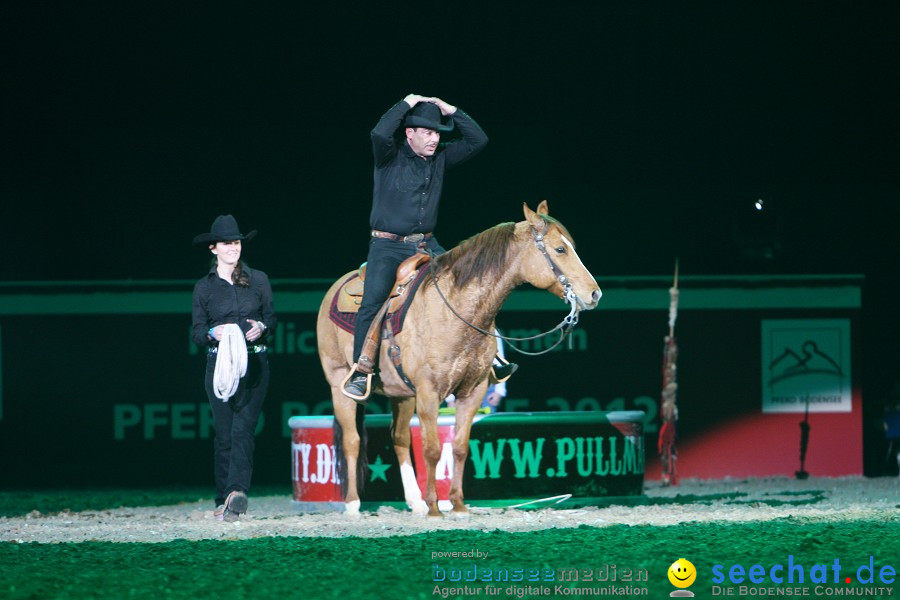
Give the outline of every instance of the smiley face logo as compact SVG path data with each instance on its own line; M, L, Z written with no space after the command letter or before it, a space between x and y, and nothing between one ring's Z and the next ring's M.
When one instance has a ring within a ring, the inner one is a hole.
M693 584L696 578L697 573L693 564L684 558L680 558L669 567L668 573L668 577L673 586L680 588L686 588Z

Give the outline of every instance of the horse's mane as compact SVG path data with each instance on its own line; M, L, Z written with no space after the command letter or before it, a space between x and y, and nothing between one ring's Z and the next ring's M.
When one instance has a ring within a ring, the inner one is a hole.
M450 272L457 287L463 287L474 279L481 281L486 277L493 279L499 278L507 263L508 248L515 235L515 222L499 224L467 239L446 253L435 258L432 265L437 276Z
M549 216L551 215L542 214L537 215L545 222L546 226L545 231L549 231L550 226L555 225L559 228L561 232L572 244L574 249L575 243L574 239L563 224L553 217Z
M474 279L481 281L486 277L496 279L501 275L507 264L507 257L510 243L515 236L515 223L509 222L499 224L467 239L446 253L434 258L432 267L436 276L450 272L457 287L463 287ZM565 226L556 219L546 214L539 214L540 219L546 224L545 231L555 224L574 246L574 241Z

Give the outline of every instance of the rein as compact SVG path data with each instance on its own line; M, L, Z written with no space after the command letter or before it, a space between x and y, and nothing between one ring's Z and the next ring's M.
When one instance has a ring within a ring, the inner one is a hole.
M432 259L429 263L429 272L436 290L444 303L459 320L482 334L505 340L513 350L525 355L536 356L544 354L553 350L571 333L578 321L578 298L566 276L549 255L543 240L549 226L545 228L544 232L539 232L532 225L532 234L535 245L547 261L558 282L563 286L565 302L570 305L570 311L557 326L547 331L533 336L523 337L510 337L491 332L481 328L467 320L454 309L438 286L438 281L433 269L434 257L433 252L429 251ZM543 338L559 330L559 339L550 347L538 352L528 352L517 347L510 342L520 342Z

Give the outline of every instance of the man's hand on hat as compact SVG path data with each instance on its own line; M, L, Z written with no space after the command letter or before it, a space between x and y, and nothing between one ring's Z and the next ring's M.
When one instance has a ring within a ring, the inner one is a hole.
M420 95L414 94L408 94L403 100L408 103L411 107L415 106L418 103L422 101L427 101L428 99Z
M435 97L431 97L429 98L423 98L424 101L432 102L438 106L443 116L447 116L451 115L455 113L458 108L445 102L439 98Z

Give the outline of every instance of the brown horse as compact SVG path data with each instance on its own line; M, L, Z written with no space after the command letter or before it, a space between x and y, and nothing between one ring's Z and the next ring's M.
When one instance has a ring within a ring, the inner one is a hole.
M438 408L451 392L456 395L456 417L453 444L454 465L450 493L453 516L465 516L468 512L463 500L462 484L472 422L485 394L497 342L485 333L494 331L494 318L514 288L526 282L555 294L570 303L573 312L596 307L602 292L576 253L572 237L560 223L548 215L547 202L542 201L536 213L524 204L524 222L499 224L467 240L431 262L432 271L413 298L401 332L394 338L402 350L402 369L415 387L414 393L399 376L388 355L388 343L382 342L379 359L381 384L374 390L392 399L392 438L400 467L406 502L415 513L440 516L434 473L441 453L437 425ZM318 313L317 332L319 353L326 378L330 385L340 442L337 452L342 453L347 473L359 475L360 437L356 402L342 394L341 385L352 365L353 336L334 324L329 316L332 299L350 273L340 278L328 291ZM415 412L419 415L427 473L427 482L424 503L412 467L410 422ZM346 476L346 513L357 514L360 506L357 476Z

